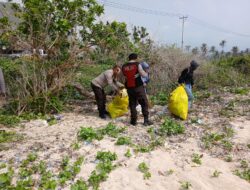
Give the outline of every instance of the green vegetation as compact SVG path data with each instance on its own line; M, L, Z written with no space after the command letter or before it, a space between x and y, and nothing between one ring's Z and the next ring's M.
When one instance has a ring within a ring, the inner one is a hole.
M105 128L97 129L96 130L90 127L81 127L81 128L78 132L78 139L81 140L88 141L90 142L94 140L102 140L105 135L116 138L119 134L124 132L126 128L126 127L119 128L113 124L111 123L109 123ZM124 140L129 140L127 139L126 139Z
M160 105L164 106L167 105L169 96L169 93L165 92L159 92L161 93L157 93L156 95L150 97L151 102L155 105Z
M219 142L225 138L225 135L224 134L212 133L209 133L205 134L202 138L202 140L206 149L210 149L215 145L219 143Z
M174 172L174 170L172 169L168 169L170 170L167 170L166 174L168 175L172 175Z
M133 155L131 153L129 148L124 155L129 158Z
M248 168L248 162L245 160L241 160L240 165L241 163L241 168L246 168L244 169Z
M131 139L130 137L119 137L116 142L116 145L128 145L132 144Z
M249 84L250 80L249 74L250 72L250 58L249 54L245 54L247 55L237 56L225 57L221 59L217 59L214 61L207 64L202 65L200 69L201 73L198 79L197 80L197 84L198 88L202 88L209 89L223 87L227 86L231 88L233 90L229 90L233 93L240 94L246 94L248 90L246 90L243 88L238 88L241 86L245 86L245 84Z
M107 161L115 161L117 159L117 155L115 153L111 153L110 151L106 152L98 152L96 158L97 159L104 162Z
M98 131L97 131L90 127L81 127L80 131L78 133L78 139L81 140L88 141L90 142L96 139L96 140L100 140L103 139L103 135Z
M233 159L231 155L227 155L225 158L225 161L228 162L232 162Z
M78 180L72 185L71 186L70 190L88 190L88 187L85 181L81 179L79 180Z
M191 183L187 181L180 182L181 184L181 189L189 189L193 186L192 185Z
M192 156L192 162L197 163L195 164L201 165L202 163L201 159L203 156L204 155L200 155L196 153L195 152Z
M0 112L0 124L7 126L13 127L14 126L20 123L21 120L20 117L13 115L1 114Z
M96 159L100 161L96 167L96 170L92 171L91 175L88 180L90 187L91 185L93 189L96 190L98 189L101 182L106 180L108 178L108 174L116 167L111 163L117 159L117 155L115 153L111 153L110 151L107 152L98 152L96 158Z
M0 130L0 144L3 143L11 142L15 142L19 141L23 139L23 136L18 134L15 132L8 132L4 130Z
M104 128L100 130L103 135L107 135L114 138L117 138L119 134L124 132L126 129L126 127L118 127L112 123L108 123L108 125Z
M217 170L215 170L212 175L212 177L219 177L220 173L221 174L223 173Z
M182 125L178 123L172 119L170 119L166 118L163 124L160 126L159 131L159 135L164 136L169 136L173 135L182 134L185 132L185 127Z
M238 170L235 170L234 173L236 175L243 179L244 179L249 182L250 182L250 169L248 168L249 169L240 170L242 171Z
M84 160L84 158L82 157L78 158L71 166L69 163L69 159L68 157L64 157L61 166L62 171L60 172L58 178L59 176L59 183L63 185L69 180L70 180L74 179L76 175L80 172L80 168Z
M138 170L143 173L143 178L145 179L149 179L151 177L151 173L149 171L149 167L145 164L147 163L143 162L138 165Z

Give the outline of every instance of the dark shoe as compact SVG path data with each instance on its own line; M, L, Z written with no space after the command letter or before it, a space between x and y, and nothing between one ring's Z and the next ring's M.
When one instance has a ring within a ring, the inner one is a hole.
M106 119L106 115L104 114L100 114L99 117L103 119Z
M104 114L109 115L110 115L108 111L106 110L105 109Z
M153 122L148 120L145 120L143 124L144 126L148 126L153 125Z
M137 121L130 121L130 124L134 126L138 125L137 124Z

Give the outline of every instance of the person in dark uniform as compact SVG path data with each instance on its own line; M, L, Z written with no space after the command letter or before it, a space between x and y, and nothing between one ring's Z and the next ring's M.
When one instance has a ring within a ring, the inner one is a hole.
M138 55L134 53L133 53L129 55L129 62L123 65L122 68L122 72L126 79L125 86L127 90L129 98L129 104L131 115L131 119L130 124L135 125L133 126L137 125L137 109L136 111L137 102L141 105L142 111L144 118L144 123L142 123L146 126L152 125L153 124L149 119L148 102L145 90L141 76L142 77L147 77L148 75L143 69L139 62L137 61Z
M197 62L193 60L190 63L190 67L184 69L181 74L178 80L179 85L180 84L184 84L183 83L185 84L185 89L187 93L188 97L188 107L189 109L192 105L192 102L194 98L192 92L192 88L194 84L193 73L198 67L199 66Z

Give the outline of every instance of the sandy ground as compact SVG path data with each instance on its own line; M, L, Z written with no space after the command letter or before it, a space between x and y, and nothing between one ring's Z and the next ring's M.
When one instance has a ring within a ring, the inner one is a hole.
M85 157L85 161L77 178L82 178L87 180L96 165L95 158L97 151L108 151L115 152L118 156L117 162L119 166L109 174L107 181L101 183L100 190L120 190L179 190L182 182L189 181L192 185L191 189L200 190L250 190L250 183L233 174L234 170L239 167L239 161L244 158L250 163L250 150L245 146L250 143L250 118L248 113L229 118L220 116L218 112L225 102L221 102L213 101L214 96L201 103L196 101L188 119L190 120L183 122L186 128L186 134L167 138L166 137L164 146L159 147L148 153L135 153L129 146L116 146L114 138L106 137L102 140L91 143L81 142L81 146L79 150L72 150L72 144L77 140L77 133L80 127L89 127L98 128L106 126L112 119L102 120L97 117L96 109L88 104L81 105L75 112L62 114L62 119L56 124L49 127L45 121L32 121L24 124L25 127L7 128L1 125L1 129L11 130L24 135L24 140L17 143L9 143L10 149L0 152L0 162L7 162L11 159L14 160L14 166L18 167L23 159L31 152L37 152L40 160L45 160L51 170L57 172L63 156L67 155L74 159L80 155ZM208 130L216 130L226 125L232 127L235 133L232 139L234 147L230 153L233 157L233 162L225 162L223 157L226 153L221 150L204 150L201 145L201 137L204 132ZM125 134L131 136L134 143L147 143L148 136L146 127L139 125L135 127L128 125L129 117L128 115L112 121L118 126L128 126ZM155 122L155 128L162 122L161 118L156 116L163 114L168 115L170 113L165 113L166 107L156 106L151 110L151 115ZM149 166L152 177L147 180L143 180L143 174L137 169L140 162L144 162ZM202 154L202 164L198 165L192 162L192 153ZM124 155L128 148L132 151L132 157L127 159ZM222 172L218 178L212 177L212 175L215 170ZM192 118L199 119L200 123L191 123ZM70 189L70 183L62 189ZM227 97L226 95L223 101L231 101ZM168 170L173 170L173 174L167 174ZM242 97L248 99L249 95ZM142 117L139 122L142 123Z

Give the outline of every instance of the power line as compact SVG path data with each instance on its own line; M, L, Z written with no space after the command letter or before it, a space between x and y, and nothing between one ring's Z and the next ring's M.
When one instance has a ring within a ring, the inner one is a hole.
M114 2L113 2L106 0L99 0L100 3L105 3L105 6L124 10L139 13L153 15L159 16L178 17L178 18L182 17L182 15L178 13L173 13L155 10L142 8L132 6L125 4ZM228 33L237 36L245 37L250 38L250 35L248 34L244 34L236 32L226 29L211 24L189 15L190 21L195 24L198 25L205 27L209 29L218 31L224 33Z

